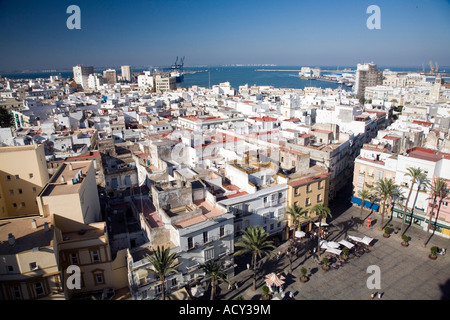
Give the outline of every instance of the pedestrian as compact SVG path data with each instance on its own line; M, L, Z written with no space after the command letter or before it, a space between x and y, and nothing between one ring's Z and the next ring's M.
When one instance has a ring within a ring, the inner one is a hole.
M372 293L371 296L372 301L373 300L375 296L375 293Z
M248 262L247 264L247 270L251 269L250 268L250 264Z
M378 293L378 299L381 299L383 293L379 292L381 293Z
M293 298L293 293L291 290L289 293L289 297L292 298Z
M232 285L230 281L228 284L228 290L231 290L232 289Z
M238 283L236 281L234 285L237 290L238 288Z

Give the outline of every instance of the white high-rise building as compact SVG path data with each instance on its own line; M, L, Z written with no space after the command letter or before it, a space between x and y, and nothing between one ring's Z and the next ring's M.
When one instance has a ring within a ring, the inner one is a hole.
M74 80L77 84L81 85L83 89L88 87L88 79L90 74L94 73L94 70L93 66L86 66L78 65L73 67Z
M131 81L131 69L129 65L123 65L125 66L121 66L121 72L122 80L129 81Z

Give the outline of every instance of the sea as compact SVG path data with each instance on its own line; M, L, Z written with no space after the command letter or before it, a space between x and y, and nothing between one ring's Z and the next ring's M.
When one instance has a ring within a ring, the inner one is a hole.
M302 89L306 87L315 87L336 89L340 87L345 90L352 90L344 85L327 81L302 79L297 75L301 68L300 66L274 66L214 66L184 67L184 81L177 83L177 87L185 88L189 88L193 86L206 87L210 87L225 82L229 82L232 88L238 89L240 86L248 84L249 87L254 85L261 86L272 86L276 88L283 88ZM25 79L48 78L53 75L59 75L64 78L72 78L73 74L72 70L52 71L11 73L6 73L0 74L3 78L16 79ZM346 69L356 70L356 66L313 66L322 70L322 75L331 74L341 75ZM405 72L406 71L422 71L418 68L410 67L388 67L378 66L379 70L389 69L393 71ZM142 72L145 70L152 70L155 68L144 68L132 68L132 73ZM94 69L94 72L102 73L105 69ZM155 69L165 71L164 67ZM443 78L448 82L450 78ZM120 67L117 71L120 75ZM432 81L432 77L426 80Z

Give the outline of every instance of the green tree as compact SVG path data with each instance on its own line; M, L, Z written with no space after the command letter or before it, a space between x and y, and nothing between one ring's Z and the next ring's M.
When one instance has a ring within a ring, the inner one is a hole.
M379 180L375 183L373 191L378 195L379 199L382 204L381 218L380 229L382 231L384 227L384 219L386 204L392 200L394 196L398 196L399 194L398 187L391 178L384 178Z
M362 202L360 210L360 219L362 219L362 215L364 206L367 199L368 200L370 198L370 194L369 190L365 189L361 189L363 190L358 190L357 195L361 198Z
M295 230L297 230L301 223L302 218L307 218L308 212L307 210L294 204L294 205L288 207L286 213L292 217L293 225L294 223Z
M437 205L437 198L439 198L439 203L437 212L435 220L436 221L443 200L447 198L450 194L450 191L446 182L443 178L435 178L432 185L431 190L431 194L433 198L433 201L431 207L428 224L427 227L427 235L429 232L432 218L434 218L434 210ZM430 237L426 237L425 241L423 245L425 248L430 238L431 240L431 235Z
M257 265L258 259L265 255L268 255L275 247L272 241L268 239L269 234L265 232L263 228L258 226L254 226L249 228L244 231L242 237L235 243L235 247L241 248L239 250L235 251L234 255L237 256L247 253L252 253L253 277L253 290L257 290L256 289Z
M167 275L174 272L178 272L177 268L182 264L177 260L179 256L175 253L170 253L170 248L167 248L158 246L156 251L155 249L152 255L145 255L151 265L147 269L154 273L158 275L160 279L162 288L162 295L161 300L165 300L166 297L165 292L165 280Z
M412 178L411 183L407 198L405 203L402 221L401 229L400 233L400 237L403 235L407 212L407 208L413 189L414 184L418 181L419 185L428 183L428 181L427 176L425 172L423 172L421 168L408 167L407 170L406 176L408 176Z
M209 260L200 266L200 268L204 273L205 271L205 276L209 278L209 283L211 286L211 291L210 300L214 300L215 295L216 291L216 286L219 281L229 283L228 279L227 278L227 274L223 268L223 263L219 262L220 261Z
M320 232L322 224L322 220L327 218L328 217L332 217L331 210L327 207L324 206L323 203L320 203L315 205L311 208L310 213L314 213L318 216L319 220L319 231L317 247L317 251L319 259L320 259Z
M0 107L0 127L4 128L8 128L13 126L14 124L14 119L12 115L6 108Z

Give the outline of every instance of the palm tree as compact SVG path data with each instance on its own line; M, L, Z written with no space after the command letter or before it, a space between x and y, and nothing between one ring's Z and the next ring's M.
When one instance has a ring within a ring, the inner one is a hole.
M296 231L300 225L302 218L303 218L307 217L308 211L305 209L294 204L294 205L288 207L287 210L287 214L291 216Z
M227 278L227 274L223 268L223 263L219 262L220 261L209 260L200 266L200 269L204 272L206 276L210 278L211 289L211 293L210 300L214 300L216 289L216 282L221 281L228 283L230 282Z
M318 203L311 208L310 213L314 213L318 216L319 220L319 233L317 247L317 251L319 259L320 259L320 233L322 220L327 218L328 217L332 217L330 208L324 206L323 203Z
M152 255L146 255L146 257L152 266L147 267L148 270L158 275L160 279L162 288L162 296L161 300L165 300L165 279L167 275L173 272L177 272L177 268L182 264L177 261L178 255L175 253L170 253L170 248L165 248L163 245L162 247L158 246L156 251L154 251Z
M360 210L360 219L362 219L362 215L365 202L370 198L370 194L372 194L368 191L370 190L365 189L359 190L358 189L357 195L361 198L362 202Z
M400 234L400 238L403 235L404 231L403 231L405 224L406 217L407 211L407 206L409 202L413 189L414 184L419 181L419 188L421 183L421 182L426 181L427 177L425 172L423 172L421 168L408 167L407 170L406 176L410 176L412 179L411 184L404 208L403 216Z
M450 191L446 182L443 178L435 178L433 184L431 188L431 192L433 199L432 208L430 212L430 215L427 227L427 233L428 235L429 231L431 225L431 221L434 216L434 210L436 206L437 199L439 196L439 207L437 212L439 213L440 207L443 200L447 198L450 194ZM431 237L431 236L427 239L426 239L423 245L425 247Z
M233 254L237 256L247 253L252 253L253 277L253 290L256 290L257 263L257 259L264 255L268 255L275 247L272 240L268 240L269 233L265 232L263 228L258 226L254 226L249 228L244 231L242 237L235 243L235 247L240 247L240 249Z
M386 204L392 200L394 196L399 195L398 187L391 178L382 178L384 179L380 179L375 183L374 188L374 192L378 195L380 200L382 204L381 221L380 226L380 230L383 230L384 226L384 216L385 212Z

